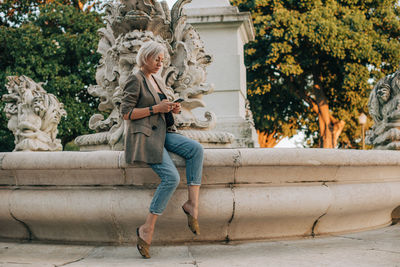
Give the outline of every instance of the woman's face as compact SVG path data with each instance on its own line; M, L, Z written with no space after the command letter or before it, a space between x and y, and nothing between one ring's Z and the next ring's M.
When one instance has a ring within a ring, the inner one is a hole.
M163 53L159 53L155 58L148 58L147 60L147 64L143 66L145 70L150 73L153 74L157 73L162 67L164 58L164 54Z

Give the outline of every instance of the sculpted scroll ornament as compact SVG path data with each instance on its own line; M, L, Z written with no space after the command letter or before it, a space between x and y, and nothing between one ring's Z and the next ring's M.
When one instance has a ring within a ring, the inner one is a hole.
M107 119L101 114L92 115L88 126L97 132L97 134L82 136L75 139L75 143L81 146L90 145L107 145L113 149L121 149L124 129L124 124L119 110L122 94L122 89L129 75L133 72L138 71L136 56L143 43L151 40L161 43L168 52L165 56L164 68L159 72L169 91L168 98L181 97L185 99L182 105L182 113L175 118L176 125L181 131L187 129L210 129L215 126L216 118L212 112L206 112L204 121L198 120L192 112L192 108L205 107L202 96L213 92L213 85L206 83L206 68L212 61L211 56L205 53L204 45L199 35L191 25L186 23L186 17L182 15L182 7L192 0L178 0L170 11L165 1L161 2L149 0L121 0L121 2L110 2L106 4L106 27L98 30L101 37L98 47L98 51L102 56L97 69L96 78L97 85L88 87L89 94L100 98L99 110L111 112Z
M369 112L375 123L370 131L367 132L366 143L374 146L375 149L391 149L400 150L400 71L396 71L395 73L387 76L379 81L374 88L371 93L368 104L369 108Z
M8 81L6 87L9 93L2 96L2 100L6 102L4 110L8 119L8 127L13 133L15 137L15 147L14 151L55 151L62 150L61 140L56 139L58 131L57 127L60 121L62 116L67 116L63 106L53 94L49 94L42 88L40 84L36 83L27 76L7 76Z

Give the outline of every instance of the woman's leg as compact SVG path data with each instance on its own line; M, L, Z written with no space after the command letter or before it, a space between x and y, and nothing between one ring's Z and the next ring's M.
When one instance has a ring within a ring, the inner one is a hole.
M146 241L150 245L154 231L156 221L159 215L161 215L165 209L169 200L179 184L180 180L179 174L166 149L164 148L163 152L163 156L162 163L158 164L149 164L152 169L157 173L161 180L161 182L157 188L152 200L149 211L149 214L147 215L145 223L139 228L139 233L140 237Z
M196 219L198 218L198 211L199 195L200 185L189 185L188 188L188 200L184 203L183 208L188 212Z
M188 189L188 200L183 206L184 209L197 219L198 215L198 207L199 193L201 182L203 162L203 147L198 142L179 134L171 133L167 133L166 138L165 146L167 150L177 154L181 156L186 159L186 174Z
M158 216L158 215L150 213L148 213L145 223L139 227L139 235L147 244L151 244L152 238L154 231L155 226Z

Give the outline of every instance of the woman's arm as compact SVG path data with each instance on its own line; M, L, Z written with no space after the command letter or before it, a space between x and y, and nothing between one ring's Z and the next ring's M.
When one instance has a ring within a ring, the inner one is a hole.
M126 117L135 107L139 98L140 91L140 87L139 82L136 76L132 75L129 79L125 85L123 89L123 96L121 100L121 104L120 111L124 119L126 119Z
M150 108L151 107L141 108L133 108L129 113L125 114L123 114L123 119L126 120L135 120L140 119L159 113L166 113L172 110L174 106L174 103L163 100L162 102L156 105L154 105ZM152 113L151 111L152 108Z
M133 108L128 114L124 114L123 117L124 120L134 120L141 119L148 116L152 115L150 111L150 107L145 107L147 108ZM157 107L156 106L158 105L154 105L153 108L153 114L159 113L160 112L156 112Z
M126 84L124 90L123 97L121 103L121 113L124 120L135 120L140 119L159 113L166 113L170 111L174 108L175 104L166 100L164 100L160 103L156 105L150 107L140 108L135 107L139 98L140 88L139 82L136 76L132 76L130 80Z

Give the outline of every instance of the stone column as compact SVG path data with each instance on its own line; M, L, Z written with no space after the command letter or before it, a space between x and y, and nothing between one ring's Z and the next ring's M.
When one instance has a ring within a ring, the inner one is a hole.
M206 52L212 54L213 58L213 63L207 68L207 82L215 84L215 91L210 95L204 96L203 99L206 103L207 109L214 112L217 116L217 125L215 130L229 132L235 135L235 140L234 147L258 147L257 136L251 114L246 105L247 98L246 85L246 69L244 63L244 51L243 46L250 41L254 40L254 28L252 22L250 12L239 12L237 7L231 6L228 0L193 0L190 4L186 5L184 11L188 18L188 22L196 28L205 44ZM205 113L200 108L199 114Z

